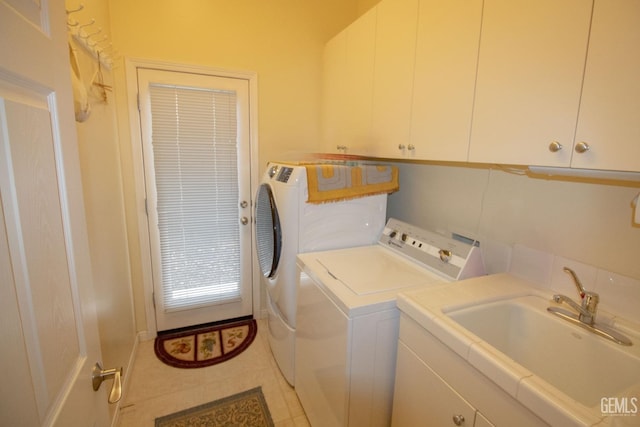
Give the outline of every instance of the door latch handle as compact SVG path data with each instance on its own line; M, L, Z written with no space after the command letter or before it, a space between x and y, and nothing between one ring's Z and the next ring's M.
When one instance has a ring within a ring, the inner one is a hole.
M96 363L92 371L92 383L94 391L97 391L100 387L103 381L113 378L114 379L108 400L109 403L115 403L120 400L122 393L121 379L122 375L122 367L118 368L103 370L100 363Z

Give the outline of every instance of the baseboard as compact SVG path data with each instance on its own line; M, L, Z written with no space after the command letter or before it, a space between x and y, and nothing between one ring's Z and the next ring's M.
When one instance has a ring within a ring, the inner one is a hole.
M154 332L148 331L142 331L138 333L138 336L139 342L143 342L152 340L156 340L155 339L157 335L157 332L153 331Z

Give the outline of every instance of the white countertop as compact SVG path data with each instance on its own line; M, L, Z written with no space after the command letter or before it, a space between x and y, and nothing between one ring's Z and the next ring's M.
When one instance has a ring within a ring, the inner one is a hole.
M587 407L578 402L529 371L457 323L446 315L447 311L486 302L536 294L551 301L552 291L534 287L531 283L508 274L496 274L399 293L397 301L398 308L517 400L548 423L555 426L587 426L640 425L640 413L630 416L614 416L606 417L602 412L599 404L595 407ZM629 390L625 390L625 396L639 398L638 405L640 411L640 383ZM640 357L640 343L637 335L632 335L634 345L627 350ZM611 323L613 316L602 312L597 314L600 322Z

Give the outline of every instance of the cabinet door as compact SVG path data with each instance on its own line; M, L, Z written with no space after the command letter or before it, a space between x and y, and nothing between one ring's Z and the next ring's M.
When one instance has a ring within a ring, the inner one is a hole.
M370 147L371 123L373 88L373 76L375 52L375 40L377 9L373 8L367 12L347 28L346 87L344 101L345 107L345 130L347 153L352 154L368 154Z
M474 427L495 427L495 425L485 418L480 412L476 412L476 416L475 420Z
M373 90L373 75L375 51L375 38L377 9L373 8L328 42L324 50L323 79L323 147L326 151L347 154L370 154L371 119Z
M396 378L393 406L392 426L397 427L430 426L455 426L454 417L458 416L462 426L474 426L475 409L452 389L407 347L400 341L398 347Z
M587 45L592 2L585 0L484 0L483 18L469 158L473 162L558 166L569 166L576 124ZM554 141L565 147L554 152L548 147Z
M586 142L591 149L583 153L573 152L572 167L640 171L640 3L636 0L595 0L580 112L575 143Z
M322 108L322 148L326 153L343 152L342 147L346 147L346 135L344 118L347 112L344 100L346 92L346 74L347 42L346 29L326 43L323 54L323 69Z
M373 154L383 157L400 157L408 152L411 112L411 102L412 94L417 20L419 0L384 0L378 4L376 34L374 75L373 86L372 137Z
M414 157L422 159L453 161L467 161L477 62L483 0L421 0L417 34L413 100L411 124L411 143L414 147Z

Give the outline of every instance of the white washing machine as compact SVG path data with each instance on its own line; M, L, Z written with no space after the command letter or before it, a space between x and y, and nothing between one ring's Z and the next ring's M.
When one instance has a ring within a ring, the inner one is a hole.
M396 306L396 297L399 292L426 286L432 286L484 274L484 269L478 246L447 238L391 218L376 244L362 247L302 254L298 256L298 312L295 361L296 391L312 427L331 426L389 426L391 418L399 321L399 311Z
M287 164L269 163L256 197L256 236L258 260L263 274L262 283L266 289L270 348L281 371L290 384L294 385L294 362L296 318L296 254L301 253L374 244L384 227L386 218L387 194L377 195L330 203L316 204L307 203L308 193L306 167Z

